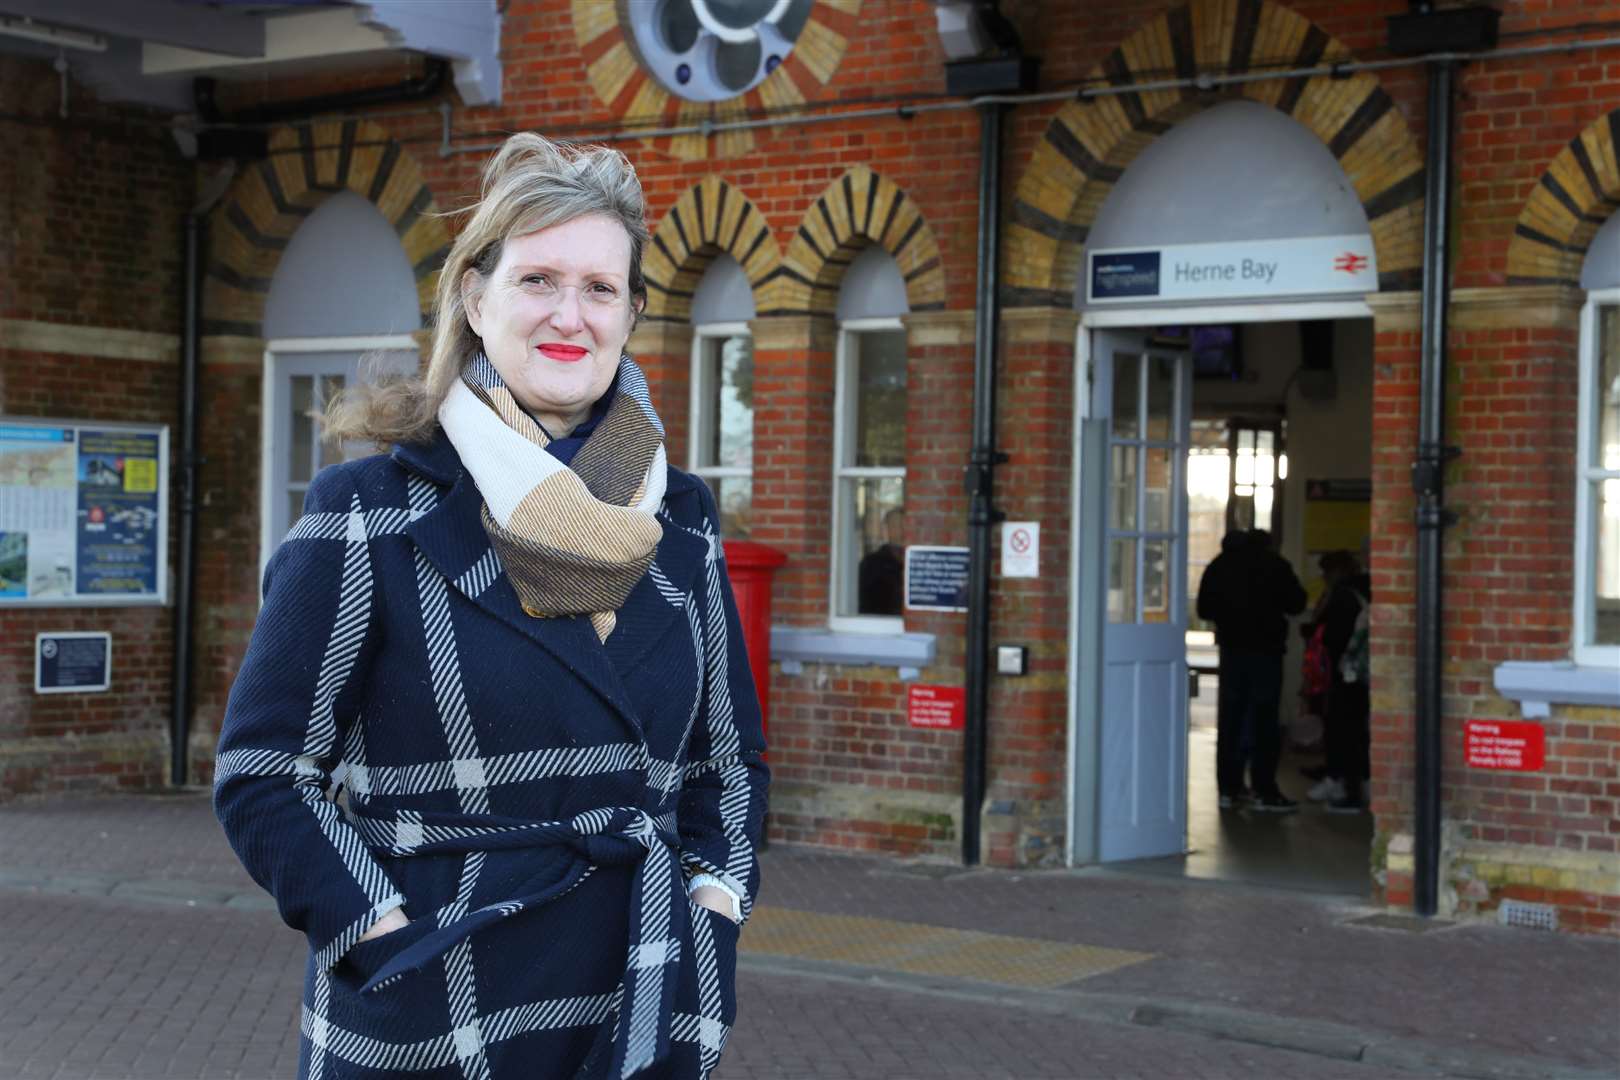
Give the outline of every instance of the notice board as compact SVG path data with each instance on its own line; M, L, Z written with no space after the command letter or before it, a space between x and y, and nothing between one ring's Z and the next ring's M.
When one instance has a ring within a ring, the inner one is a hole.
M905 548L904 585L904 605L906 609L957 612L966 612L970 556L969 548L913 545Z
M33 606L163 604L167 601L168 431L166 426L44 419L0 417L0 606Z
M35 647L35 693L104 692L110 688L111 632L66 632L37 633Z

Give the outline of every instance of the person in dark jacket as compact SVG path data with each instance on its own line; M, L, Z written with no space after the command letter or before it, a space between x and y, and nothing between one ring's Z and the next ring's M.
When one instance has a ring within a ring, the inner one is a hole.
M1215 624L1219 659L1219 687L1217 709L1217 780L1221 808L1232 808L1245 794L1244 774L1247 769L1253 810L1285 814L1297 810L1297 803L1282 794L1275 779L1280 750L1279 712L1283 661L1287 646L1288 617L1303 612L1307 595L1289 563L1273 550L1269 533L1258 529L1229 534L1223 542L1222 551L1206 568L1200 582L1196 606L1199 617Z
M433 347L425 374L337 402L327 414L327 436L392 444L393 452L331 467L316 475L300 518L266 568L264 604L230 695L217 760L215 807L238 857L308 943L298 1075L322 1080L600 1078L697 1080L714 1070L735 1017L735 947L760 883L757 856L768 776L759 708L724 562L715 501L701 482L669 467L644 376L623 349L646 296L640 256L647 237L642 189L624 155L604 148L563 149L534 134L512 136L486 167L482 198L449 252L439 285Z
M858 614L901 615L903 611L904 549L905 514L902 508L889 510L884 517L885 543L865 555L858 567Z
M1334 573L1329 576L1329 590L1319 619L1331 677L1325 707L1325 747L1324 776L1308 793L1313 800L1323 802L1330 813L1359 813L1363 807L1364 784L1369 772L1370 702L1366 663L1366 630L1371 599L1370 577L1364 573L1354 555L1346 551L1332 553Z

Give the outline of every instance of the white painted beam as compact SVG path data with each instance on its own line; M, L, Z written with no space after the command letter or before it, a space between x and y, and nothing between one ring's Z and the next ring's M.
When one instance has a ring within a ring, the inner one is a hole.
M125 37L172 46L207 50L211 53L243 58L256 58L264 54L266 32L262 16L230 13L196 4L182 4L159 0L0 0L0 13L26 17L50 24L116 37Z
M361 9L346 7L269 17L264 20L265 46L263 56L246 58L150 42L143 45L142 73L148 75L196 73L231 66L274 63L394 49L398 46L387 33L362 23L356 16Z

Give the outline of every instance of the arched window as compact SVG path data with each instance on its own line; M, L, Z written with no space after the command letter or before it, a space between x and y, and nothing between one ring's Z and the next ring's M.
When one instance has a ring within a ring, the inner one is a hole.
M316 472L347 457L373 452L370 446L344 446L324 438L316 418L332 395L360 379L362 357L375 357L377 369L414 370L418 362L417 344L410 336L421 324L414 273L394 228L370 201L346 190L333 195L319 206L292 236L274 274L266 300L262 331L266 337L261 508L261 566L301 514L304 496Z
M1575 659L1580 663L1620 666L1620 213L1614 213L1598 231L1588 250L1580 280L1589 295L1581 316L1580 409L1578 429L1575 637Z
M744 539L751 534L753 416L753 347L748 322L756 315L751 287L738 262L728 254L720 255L708 268L694 293L692 305L694 332L692 359L689 469L703 478L714 492L720 509L722 534L727 538Z
M901 317L909 311L903 279L891 255L873 245L855 257L845 275L836 307L838 322L830 622L836 629L896 633L903 628L904 493L906 448L907 343Z

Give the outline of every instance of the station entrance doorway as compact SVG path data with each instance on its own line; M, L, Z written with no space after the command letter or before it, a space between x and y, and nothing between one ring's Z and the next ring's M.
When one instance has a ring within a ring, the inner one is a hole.
M1349 553L1365 569L1370 509L1372 320L1363 300L1086 312L1077 345L1081 376L1076 461L1073 656L1072 861L1114 863L1139 871L1358 895L1368 891L1372 820L1368 813L1329 812L1325 801L1306 798L1323 763L1322 701L1302 697L1304 635L1324 586L1319 562L1330 551ZM1212 626L1197 618L1199 580L1226 540L1262 530L1307 590L1306 609L1288 625L1277 719L1283 752L1275 772L1277 784L1299 807L1286 813L1245 802L1222 808L1214 759L1221 664Z

